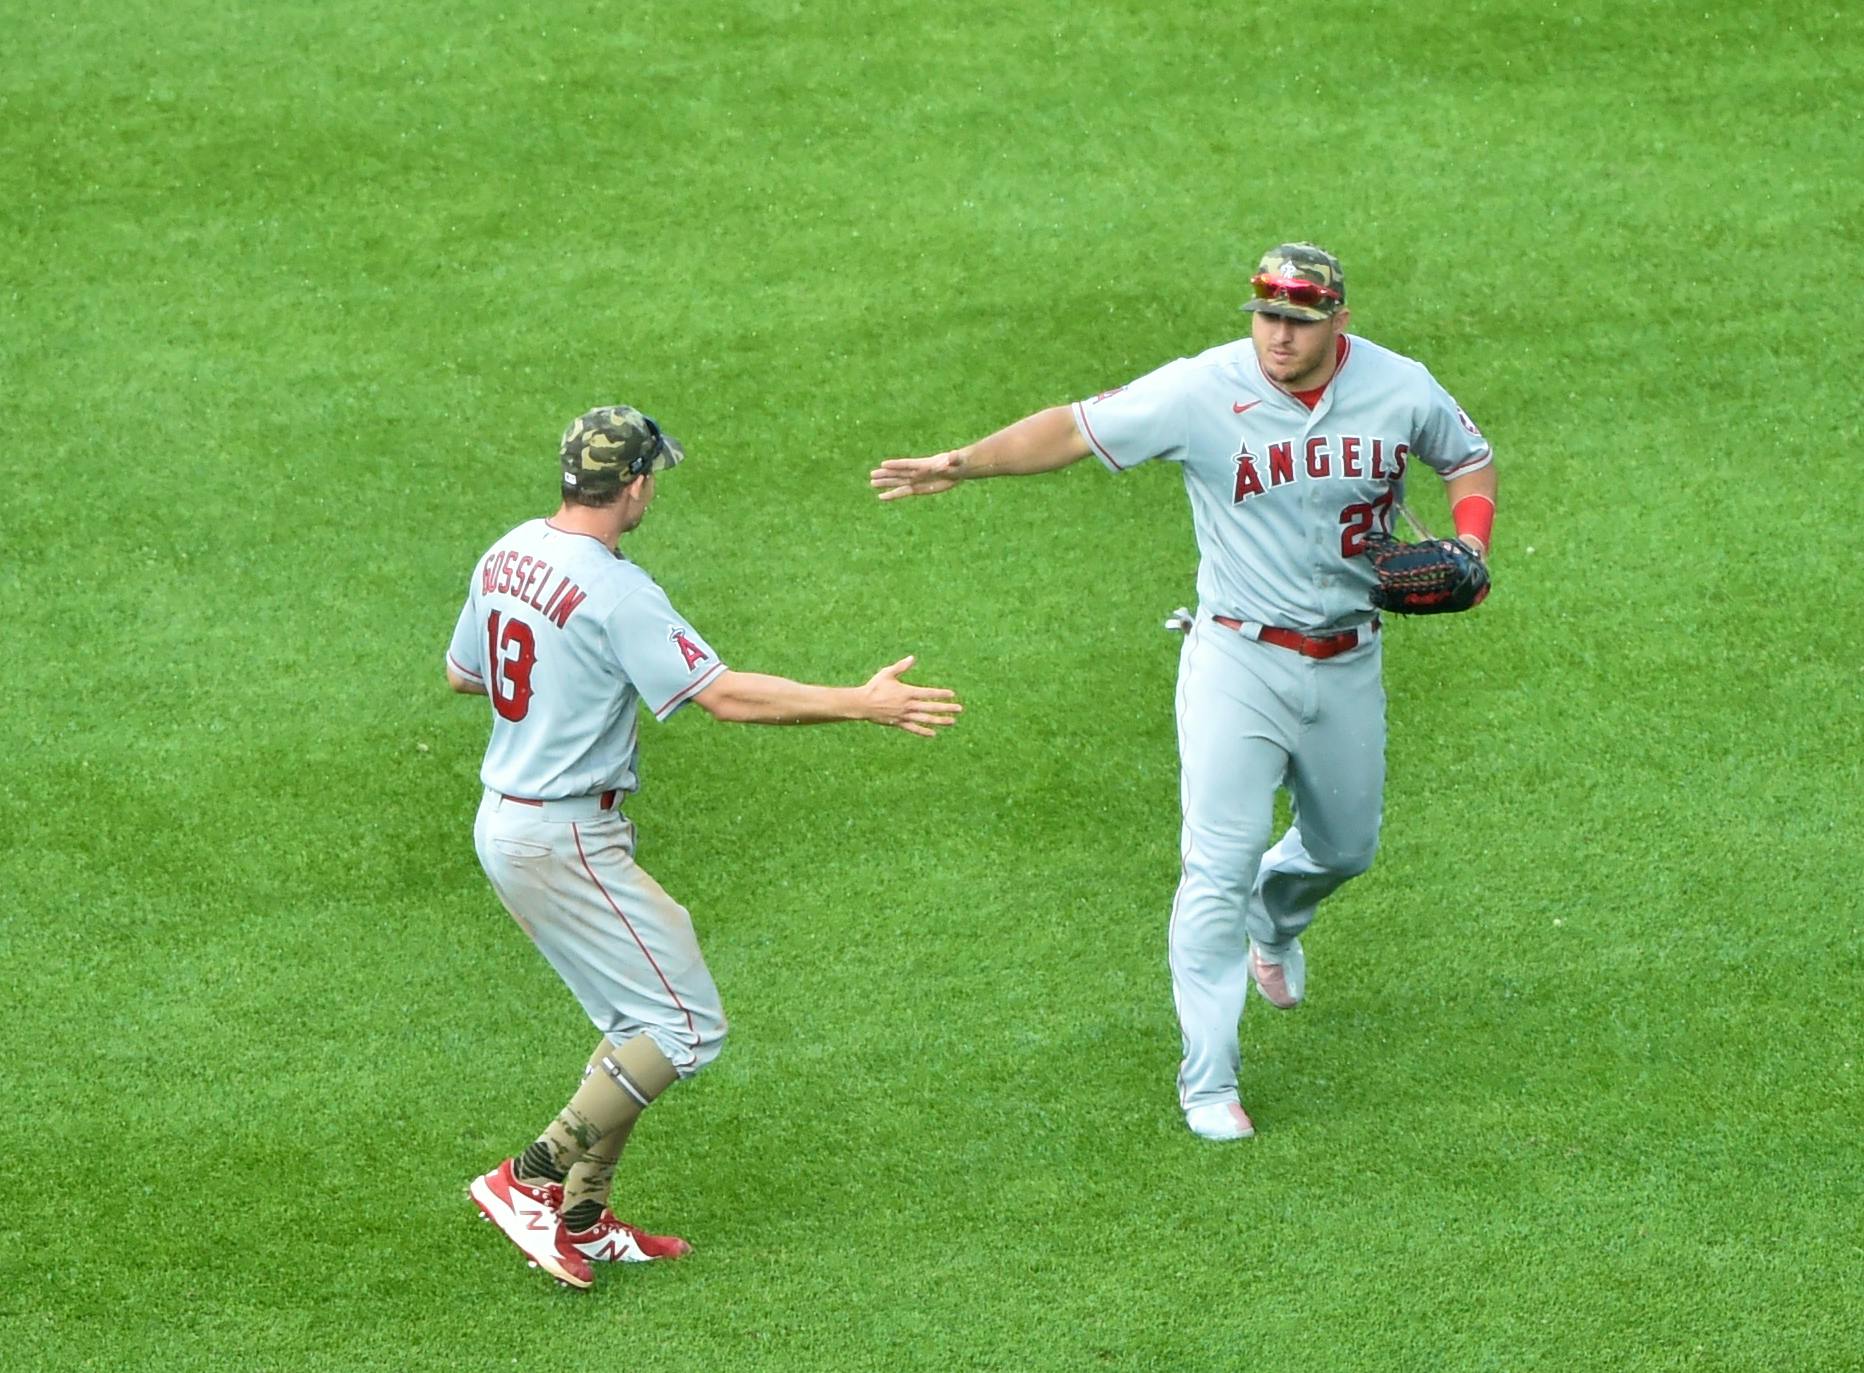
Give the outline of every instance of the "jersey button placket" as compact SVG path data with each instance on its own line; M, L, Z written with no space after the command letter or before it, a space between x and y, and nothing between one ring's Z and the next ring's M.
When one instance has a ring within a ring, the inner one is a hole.
M1337 604L1338 596L1331 593L1341 582L1337 552L1339 533L1337 522L1330 526L1317 522L1323 564L1328 570L1318 579L1325 590L1321 598L1321 611L1324 622L1330 624L1336 620L1344 607ZM1329 415L1333 404L1334 389L1331 381L1310 416L1309 433L1321 427ZM1333 445L1329 444L1329 478L1317 485L1331 489L1333 466L1339 460ZM1323 503L1328 499L1323 493Z
M1320 620L1326 619L1326 588L1330 580L1327 574L1329 532L1323 518L1326 501L1326 480L1312 477L1307 468L1307 445L1317 418L1317 411L1310 412L1301 406L1305 419L1296 457L1306 488L1304 499L1309 513L1308 524L1310 543L1309 579L1315 590L1313 611Z

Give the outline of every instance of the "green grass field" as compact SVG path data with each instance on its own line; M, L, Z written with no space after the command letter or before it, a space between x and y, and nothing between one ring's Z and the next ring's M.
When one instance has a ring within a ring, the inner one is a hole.
M1207 1370L1852 1369L1864 1367L1863 620L1857 577L1864 31L1830 1L1272 7L847 3L407 5L9 4L0 45L1 833L0 1365L9 1370ZM1241 333L1244 278L1264 246L1306 236L1345 259L1359 332L1425 359L1496 441L1502 484L1494 596L1478 614L1390 628L1391 776L1381 859L1314 926L1308 1006L1242 1026L1254 1142L1212 1147L1182 1129L1163 933L1178 860L1168 609L1191 597L1195 550L1176 473L1069 472L881 507L865 485L877 457L935 451ZM556 1291L475 1219L464 1183L530 1138L575 1084L590 1026L489 893L469 842L486 708L445 690L441 660L473 558L511 523L550 508L556 435L580 409L620 399L652 411L690 451L629 548L734 666L849 683L908 650L969 705L949 737L719 726L694 710L646 730L641 861L692 908L735 1029L720 1063L655 1109L625 1160L617 1209L695 1241L689 1262L608 1272L587 1298Z

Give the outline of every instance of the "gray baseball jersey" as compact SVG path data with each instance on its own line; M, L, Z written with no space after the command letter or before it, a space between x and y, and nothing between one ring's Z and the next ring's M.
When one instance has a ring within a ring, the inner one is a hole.
M1075 403L1075 422L1104 464L1118 472L1155 458L1181 463L1200 551L1199 602L1214 614L1311 633L1342 629L1369 621L1375 573L1362 554L1368 532L1391 530L1391 508L1410 463L1421 462L1445 478L1477 470L1492 461L1489 445L1475 425L1421 364L1362 338L1344 334L1345 354L1334 377L1312 411L1265 376L1248 337L1173 361L1119 389Z
M663 721L726 669L710 647L675 610L651 576L592 537L556 529L541 518L515 527L488 550L477 565L447 653L455 672L486 687L493 712L492 732L480 774L486 788L508 795L549 801L637 787L638 701Z

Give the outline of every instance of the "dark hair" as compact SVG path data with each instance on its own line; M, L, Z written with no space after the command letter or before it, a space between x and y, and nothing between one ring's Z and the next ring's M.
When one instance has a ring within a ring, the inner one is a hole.
M598 508L612 506L619 498L621 492L627 481L603 491L591 491L563 482L560 487L562 500L565 505Z

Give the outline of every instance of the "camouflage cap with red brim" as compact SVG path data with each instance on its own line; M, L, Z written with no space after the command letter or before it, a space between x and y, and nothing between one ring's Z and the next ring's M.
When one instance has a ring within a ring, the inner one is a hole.
M600 407L575 419L564 432L560 450L564 486L599 496L643 475L670 468L682 460L685 452L679 443L661 431L653 419L626 405Z
M1315 244L1302 242L1279 245L1263 255L1250 284L1255 295L1240 308L1246 311L1271 314L1304 321L1324 321L1346 306L1346 291L1343 271L1337 258Z

